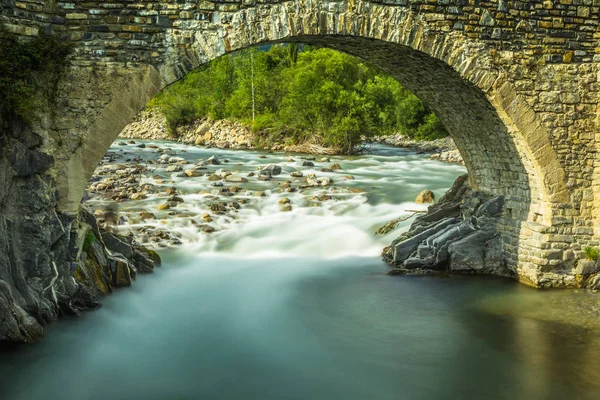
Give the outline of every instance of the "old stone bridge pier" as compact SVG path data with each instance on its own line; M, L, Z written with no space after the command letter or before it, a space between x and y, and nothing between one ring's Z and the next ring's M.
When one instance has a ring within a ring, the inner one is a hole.
M503 261L521 282L540 287L555 286L576 287L598 271L583 261L583 248L600 244L600 163L596 158L600 141L599 118L600 52L600 0L371 0L302 0L290 1L268 0L148 0L3 0L0 6L0 22L4 30L26 39L47 34L73 46L69 65L60 81L58 97L49 109L33 114L28 126L5 122L0 160L0 291L13 307L19 307L39 322L53 320L78 288L73 276L72 230L76 230L79 204L91 173L117 134L154 95L195 68L226 53L256 45L283 42L298 42L335 48L360 57L390 73L425 101L439 116L458 145L468 167L472 187L486 193L505 196L505 207L497 227L502 237Z

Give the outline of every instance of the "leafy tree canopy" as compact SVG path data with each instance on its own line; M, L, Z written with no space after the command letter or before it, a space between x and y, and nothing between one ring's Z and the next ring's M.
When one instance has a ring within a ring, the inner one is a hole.
M415 139L430 140L446 136L447 132L435 115L414 95L393 78L359 59L341 52L323 48L318 49L291 44L274 46L265 51L251 49L222 57L189 74L186 78L168 88L153 100L149 106L158 108L165 116L171 130L204 117L216 119L233 119L251 123L265 145L274 140L294 144L317 138L324 145L337 148L346 153L351 153L363 138L400 132Z

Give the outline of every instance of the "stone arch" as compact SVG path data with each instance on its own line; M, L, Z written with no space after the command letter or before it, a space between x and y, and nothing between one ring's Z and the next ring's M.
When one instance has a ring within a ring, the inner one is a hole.
M508 74L494 62L493 51L488 45L469 39L461 32L428 29L431 15L415 13L401 8L382 5L348 2L343 14L325 13L314 7L296 2L244 8L232 13L214 13L213 22L187 20L165 33L165 40L169 45L161 61L153 65L134 63L108 67L91 80L105 93L106 102L91 112L83 129L83 142L62 165L57 174L62 210L74 211L96 164L121 130L145 104L165 86L174 82L201 65L225 54L256 45L287 42L299 42L330 47L358 56L388 72L411 90L431 107L444 123L455 140L466 161L474 188L488 193L505 196L506 208L500 228L504 241L506 262L515 269L518 264L535 266L534 251L528 248L523 238L551 225L554 204L568 202L568 192L565 185L565 174L549 141L549 135L535 113L514 87ZM90 79L91 71L72 70L69 78L77 81ZM524 272L526 280L536 281L535 272Z

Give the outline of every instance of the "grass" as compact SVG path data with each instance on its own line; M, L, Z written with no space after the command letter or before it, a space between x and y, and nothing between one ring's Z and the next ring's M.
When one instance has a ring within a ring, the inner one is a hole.
M597 248L589 246L584 247L584 254L586 259L594 261L598 261L600 258L600 252Z

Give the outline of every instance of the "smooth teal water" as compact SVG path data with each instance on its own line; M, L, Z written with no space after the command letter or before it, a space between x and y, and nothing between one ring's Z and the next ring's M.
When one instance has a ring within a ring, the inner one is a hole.
M547 311L581 300L599 302L593 295L568 292L538 292L506 280L474 277L391 277L384 275L387 269L372 249L388 239L372 237L372 227L397 215L395 205L383 195L372 199L350 199L345 207L332 206L312 215L300 207L285 218L269 210L272 199L256 205L246 218L214 239L188 240L181 248L163 251L164 266L153 275L140 277L132 288L120 290L105 299L103 308L77 319L60 321L48 327L44 342L0 356L0 400L93 400L296 399L300 400L435 399L600 399L600 336L597 328L560 322ZM366 173L362 186L385 194L402 191L406 203L423 187L445 176L438 188L448 187L461 168L429 161L410 153L393 152L376 162L380 172L404 163L415 181L413 191L384 182L385 187ZM237 245L248 224L263 227L250 244ZM376 164L370 155L354 162ZM347 237L355 232L367 232L355 239ZM256 247L275 251L252 251Z

